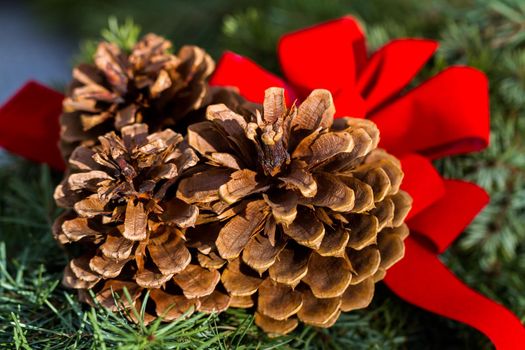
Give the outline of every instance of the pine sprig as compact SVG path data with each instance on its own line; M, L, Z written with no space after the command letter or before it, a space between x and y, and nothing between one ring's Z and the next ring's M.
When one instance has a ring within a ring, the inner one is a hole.
M102 30L101 33L102 38L107 41L115 44L125 51L129 52L137 42L141 31L141 29L131 18L127 18L121 25L116 17L113 16L108 19L108 27Z
M80 46L80 50L74 59L75 64L85 63L89 63L93 61L93 57L96 51L98 41L103 40L113 43L125 52L129 53L138 40L141 33L141 27L134 22L131 18L127 18L123 22L119 22L118 18L112 15L108 20L107 27L102 29L100 33L100 38L92 38L83 40Z

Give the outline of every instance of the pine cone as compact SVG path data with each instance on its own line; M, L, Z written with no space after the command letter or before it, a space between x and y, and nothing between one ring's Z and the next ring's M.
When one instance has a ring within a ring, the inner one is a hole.
M158 314L164 314L172 303L177 304L164 316L167 321L176 318L193 306L199 310L208 312L225 310L229 303L229 297L219 290L220 275L217 270L202 267L197 259L196 250L187 246L184 235L184 229L195 224L198 213L196 206L187 204L175 197L174 187L184 172L190 171L199 160L194 151L183 142L183 137L169 129L148 135L147 124L134 124L121 128L122 138L111 132L99 138L100 144L91 148L82 146L76 148L69 160L70 170L55 192L55 199L60 206L69 209L54 223L54 236L62 244L75 247L78 254L66 268L63 283L67 287L78 289L83 300L89 301L87 290L92 288L99 302L106 307L114 307L112 292L119 294L126 286L134 303L130 306L123 297L124 306L140 307L145 293L148 289Z
M207 121L191 125L188 130L188 142L207 162L206 168L181 181L176 195L190 205L198 205L200 212L196 228L187 230L186 236L189 241L200 239L199 252L218 264L226 263L220 279L231 296L231 306L240 307L256 306L255 323L271 335L288 333L298 325L298 319L313 326L329 327L336 321L341 312L366 307L374 296L374 283L383 278L387 269L404 255L403 241L408 233L404 220L411 206L411 198L399 189L403 174L398 160L377 147L380 135L374 123L367 120L347 118L333 120L334 110L331 94L325 90L316 90L298 107L286 108L283 89L271 88L266 91L263 110L247 116L238 115L223 105L214 105L207 108Z
M147 123L152 132L175 124L189 113L201 107L206 96L208 88L206 80L214 69L215 63L204 50L195 46L183 46L176 55L170 54L171 43L163 38L149 33L136 44L129 55L124 52L115 44L104 42L99 44L94 57L94 64L82 64L73 69L73 80L67 97L64 101L64 113L61 118L62 151L66 159L78 144L93 145L99 136L113 130L119 130L123 127L135 123Z

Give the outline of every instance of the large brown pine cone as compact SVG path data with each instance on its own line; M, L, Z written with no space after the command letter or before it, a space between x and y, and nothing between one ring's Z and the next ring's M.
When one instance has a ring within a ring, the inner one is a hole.
M188 204L199 206L198 226L185 232L189 243L209 259L209 265L225 266L220 279L231 296L231 307L256 307L255 322L269 334L282 334L292 331L298 324L298 319L307 324L327 328L336 321L341 312L366 307L372 299L375 282L383 278L387 269L404 255L403 241L408 233L404 220L411 206L411 198L399 189L403 174L398 160L377 147L380 135L374 123L366 120L348 118L332 119L335 111L330 92L316 89L299 107L286 108L283 89L271 88L266 91L263 110L244 117L219 104L207 108L207 121L191 125L188 130L188 142L206 161L206 168L183 179L178 186L177 196Z
M78 146L69 159L69 171L55 192L55 199L60 206L68 209L54 224L54 236L61 244L72 246L71 252L77 253L66 268L63 281L65 286L78 289L83 300L88 299L87 289L93 289L97 300L106 307L114 307L112 292L119 294L126 286L132 298L134 307L140 305L147 289L151 291L151 298L159 315L163 314L166 320L175 319L192 306L204 312L221 311L228 307L229 297L218 289L221 276L216 269L208 269L200 265L196 249L187 246L184 236L184 229L195 224L199 209L176 199L174 189L178 180L198 162L198 156L183 141L183 137L169 129L149 135L146 124L134 124L121 128L121 138L113 131L99 138L99 145L92 147ZM176 305L165 314L171 304Z
M73 69L73 80L64 103L64 113L61 118L61 147L66 159L74 148L79 144L92 145L96 142L98 136L134 123L145 123L149 125L152 132L175 124L193 111L200 108L205 100L208 92L207 79L214 69L215 63L204 50L195 46L183 46L176 55L170 53L171 43L163 38L153 34L148 34L136 44L129 55L115 44L106 42L100 42L94 56L94 64L81 64Z

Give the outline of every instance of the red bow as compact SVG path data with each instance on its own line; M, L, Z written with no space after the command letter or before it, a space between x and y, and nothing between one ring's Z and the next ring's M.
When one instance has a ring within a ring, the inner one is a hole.
M452 274L439 260L439 256L489 201L488 195L478 186L464 181L444 180L433 167L430 160L454 154L478 151L488 146L489 128L488 84L484 74L472 68L459 66L451 67L406 93L402 91L437 49L437 43L431 40L411 39L394 40L367 58L365 39L359 24L351 16L335 20L282 36L278 48L279 59L286 81L271 74L248 59L230 52L224 54L211 81L212 85L236 86L244 97L256 102L262 102L265 88L277 85L286 89L288 102L305 98L314 88L326 88L332 92L338 116L369 118L377 124L381 132L381 146L401 159L405 177L402 187L415 199L408 223L412 233L407 240L405 258L390 269L384 281L397 295L411 303L441 315L469 324L487 335L498 349L512 349L525 346L525 329L514 315L502 306L470 289Z
M499 350L513 349L525 346L525 329L514 315L502 306L470 289L459 280L440 262L438 257L489 201L487 194L476 185L461 181L441 179L429 160L449 155L480 150L488 145L489 129L488 88L485 75L469 67L450 67L406 94L401 92L432 55L438 46L434 41L414 39L394 40L367 58L365 38L357 22L352 17L346 17L283 36L279 44L279 57L287 82L267 72L248 59L232 53L224 54L211 81L215 85L236 86L247 99L261 102L266 88L272 86L284 86L289 101L304 98L312 89L322 87L332 91L339 116L365 117L374 120L381 130L381 146L400 157L405 174L403 189L412 195L414 203L408 222L412 232L406 242L405 258L389 270L385 282L399 296L412 303L435 313L469 324L486 334ZM57 145L62 95L35 82L29 82L0 109L0 145L12 152L33 160L46 163L59 170L65 169Z
M58 170L64 170L65 166L58 147L59 137L59 117L62 112L62 105L63 95L36 82L30 81L23 86L17 93L0 108L0 146L13 153L37 162L45 163Z

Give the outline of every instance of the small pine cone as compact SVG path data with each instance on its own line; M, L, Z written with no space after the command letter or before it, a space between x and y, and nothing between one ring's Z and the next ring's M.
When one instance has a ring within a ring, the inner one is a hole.
M171 42L154 34L148 34L134 46L129 55L116 45L108 42L100 42L94 56L94 64L81 64L73 69L73 79L68 95L64 101L64 112L61 118L61 147L66 160L73 149L79 144L92 145L96 142L98 136L134 123L147 123L153 133L165 126L172 126L191 112L200 108L205 100L208 90L207 79L215 67L214 60L202 49L195 46L183 46L176 55L170 53Z
M188 142L207 162L206 168L180 181L177 196L189 204L198 206L200 210L197 228L187 230L188 241L200 239L196 248L212 262L226 263L221 275L222 283L231 296L231 306L244 308L256 305L255 323L271 335L284 334L293 330L300 321L317 327L330 327L342 312L366 307L373 297L375 282L383 278L387 269L404 255L403 241L408 233L404 220L411 206L411 198L399 189L403 174L398 160L377 147L379 140L379 131L373 122L361 119L343 118L333 121L334 109L331 94L325 90L314 90L300 106L287 109L282 88L266 89L263 110L244 117L221 105L213 105L207 108L207 121L191 125L188 131Z
M121 138L113 131L99 138L100 145L92 147L78 146L69 159L70 170L55 191L55 199L59 206L69 209L55 221L53 230L55 238L61 244L70 246L77 255L66 268L63 280L64 285L78 290L83 300L89 301L87 290L92 289L100 303L108 308L114 306L112 292L119 294L126 287L133 301L131 305L122 297L125 306L137 306L141 304L145 293L148 289L154 304L150 308L159 315L165 314L171 304L176 303L164 317L167 321L176 318L191 307L208 312L225 310L229 304L229 297L220 290L220 273L215 269L208 269L200 265L196 255L196 250L187 246L183 231L188 227L193 226L198 215L198 208L175 198L175 187L183 173L191 171L199 159L194 151L185 144L182 136L169 129L148 135L147 124L134 124L121 128Z

